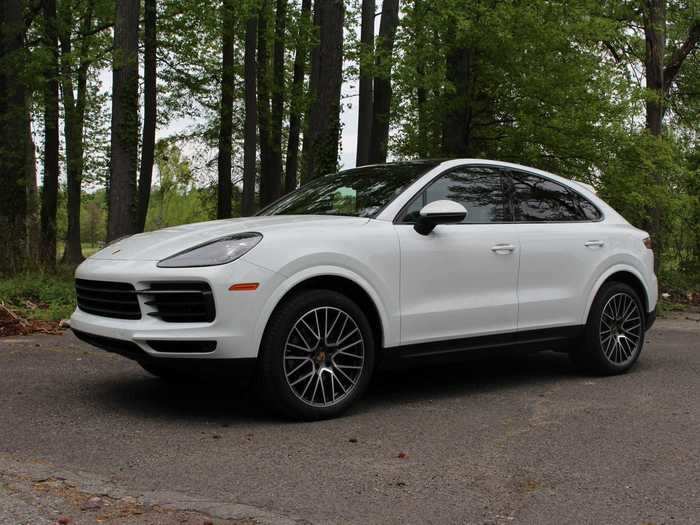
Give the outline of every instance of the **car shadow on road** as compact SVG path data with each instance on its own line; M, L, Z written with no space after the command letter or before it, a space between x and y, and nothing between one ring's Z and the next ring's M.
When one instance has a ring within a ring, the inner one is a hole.
M527 355L500 354L489 357L476 357L454 363L417 363L407 368L378 370L363 400L347 413L348 417L388 406L400 408L403 404L457 397L515 388L525 385L540 386L567 379L580 378L565 354L550 352ZM202 420L219 420L228 424L281 422L285 420L263 408L252 386L237 382L217 381L204 379L187 383L171 383L155 378L137 368L128 373L104 379L93 385L90 396L104 404L106 409L121 411L147 418L174 419L195 423Z

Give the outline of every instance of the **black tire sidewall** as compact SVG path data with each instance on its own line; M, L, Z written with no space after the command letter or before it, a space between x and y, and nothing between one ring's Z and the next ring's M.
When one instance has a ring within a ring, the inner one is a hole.
M276 309L267 325L263 339L260 353L259 382L262 389L262 393L269 405L286 416L294 419L313 420L335 417L352 405L365 391L371 378L374 367L375 355L375 343L373 333L367 317L356 303L341 293L331 290L316 289L299 292L285 301ZM364 339L364 368L355 389L342 401L330 407L317 407L306 404L296 396L289 386L286 379L283 359L285 343L294 323L305 313L314 308L325 306L339 308L351 316L357 324Z
M605 285L598 293L592 305L585 330L583 341L583 347L579 350L592 369L597 372L610 375L622 373L634 366L643 349L646 327L646 314L643 302L636 291L626 283L612 282ZM600 340L600 324L603 308L611 297L622 292L634 299L640 313L641 332L640 341L634 357L630 362L623 364L612 363L606 356Z

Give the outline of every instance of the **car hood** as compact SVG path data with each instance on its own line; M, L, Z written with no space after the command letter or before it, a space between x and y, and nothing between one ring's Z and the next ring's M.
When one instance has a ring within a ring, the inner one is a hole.
M177 226L130 236L108 246L96 253L90 258L106 260L142 260L147 261L160 260L203 243L232 234L247 232L258 232L264 236L268 233L284 233L284 230L293 230L298 233L300 229L307 229L310 235L318 228L347 226L348 227L365 225L369 219L355 217L303 215L288 215L286 216L267 216L220 220Z

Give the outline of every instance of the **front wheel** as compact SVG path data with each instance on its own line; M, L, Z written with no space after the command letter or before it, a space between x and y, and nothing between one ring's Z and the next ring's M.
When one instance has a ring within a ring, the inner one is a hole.
M261 350L260 382L265 399L275 408L291 418L310 420L334 417L350 406L366 389L374 367L374 337L368 320L356 303L340 293L330 290L311 290L299 293L281 305L273 315L265 333Z
M585 370L604 375L624 373L634 365L642 351L646 326L643 304L637 292L626 283L612 282L603 286L594 300L583 335L577 347L571 354L573 361Z

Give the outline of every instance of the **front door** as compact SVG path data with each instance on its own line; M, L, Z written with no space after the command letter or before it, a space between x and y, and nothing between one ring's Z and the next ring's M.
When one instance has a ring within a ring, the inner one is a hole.
M465 166L452 169L438 177L411 202L399 217L395 227L400 240L401 258L401 323L402 345L483 335L515 332L517 320L517 286L519 245L515 228L510 219L510 209L505 203L501 170L492 167ZM460 224L439 225L428 235L419 235L412 226L424 204L442 199L453 200L463 205L467 211L466 219Z

